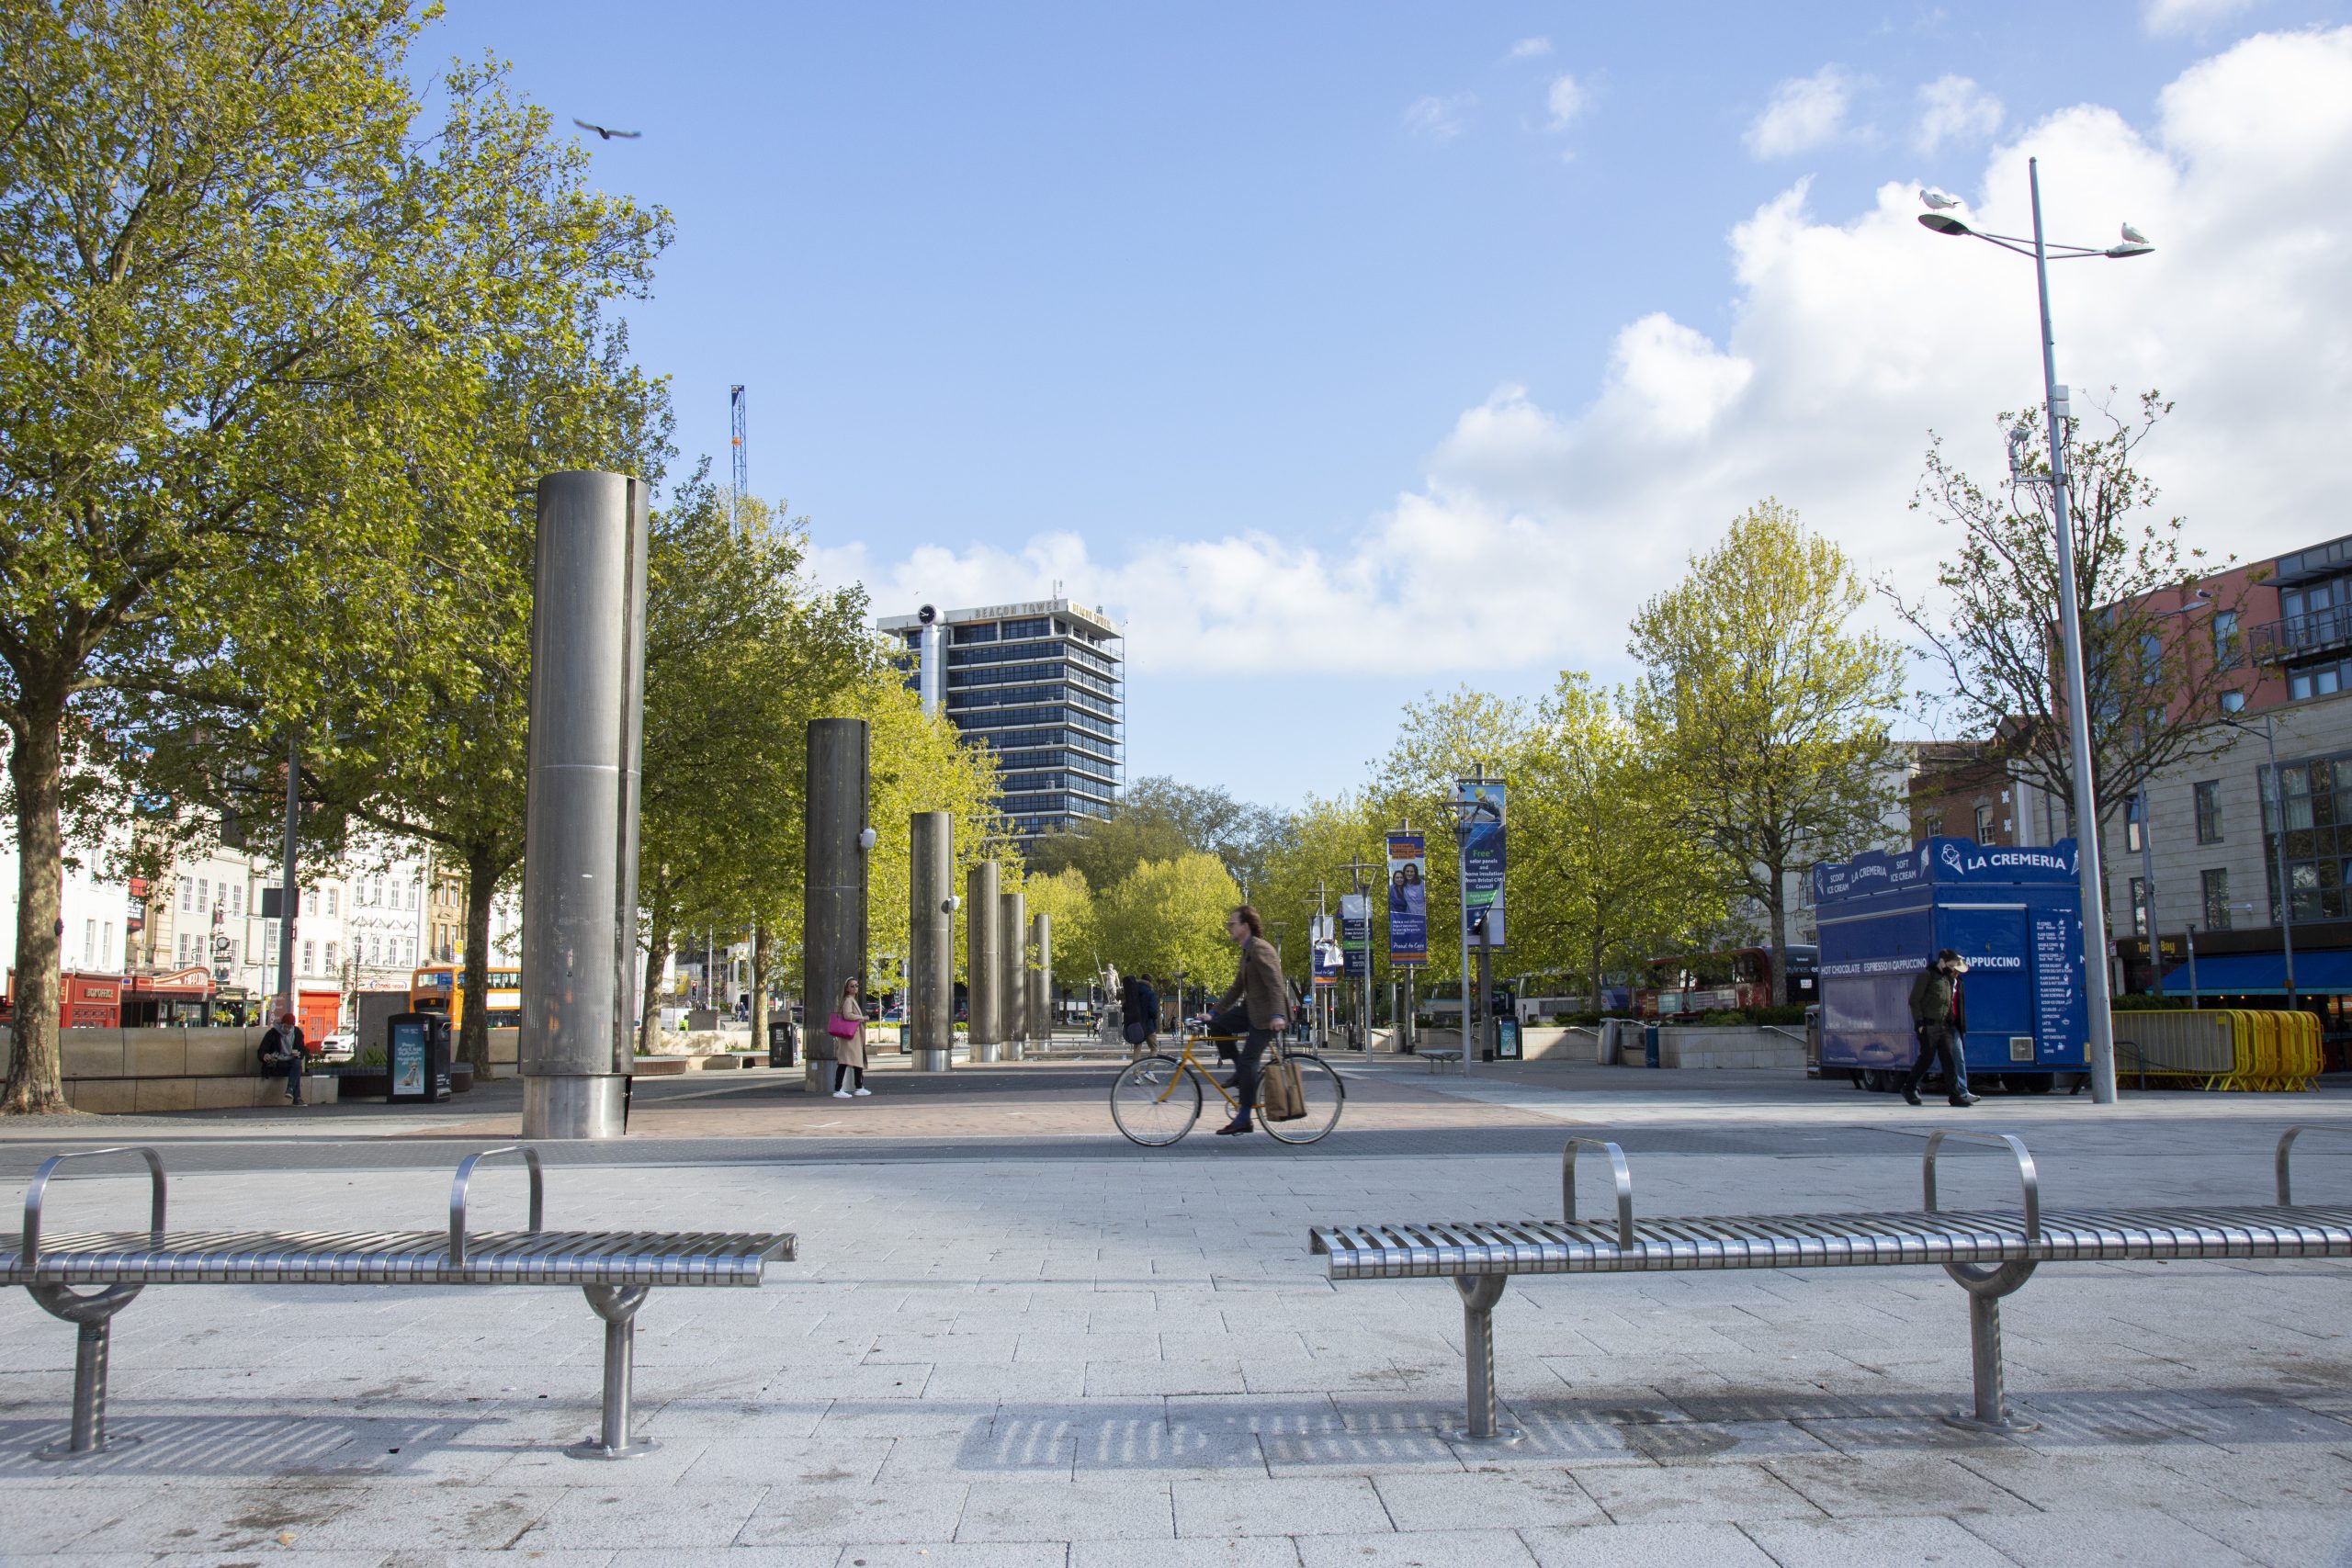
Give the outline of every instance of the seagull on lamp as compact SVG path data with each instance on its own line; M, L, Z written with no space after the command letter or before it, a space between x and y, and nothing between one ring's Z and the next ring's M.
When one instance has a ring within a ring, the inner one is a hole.
M2144 234L2134 226L2127 221L2120 225L2120 235L2125 242L2132 244L2146 244L2150 243Z
M639 131L612 130L574 117L572 123L582 129L594 132L602 139L607 141L615 139L638 139L643 134Z
M1940 210L1962 205L1961 198L1951 196L1939 188L1930 186L1922 189L1919 194L1924 204L1931 209Z

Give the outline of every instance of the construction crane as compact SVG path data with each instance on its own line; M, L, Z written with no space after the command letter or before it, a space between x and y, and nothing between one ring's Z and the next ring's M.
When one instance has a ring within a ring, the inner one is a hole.
M747 491L747 437L745 386L738 384L730 386L731 479L730 520L739 516L741 501Z

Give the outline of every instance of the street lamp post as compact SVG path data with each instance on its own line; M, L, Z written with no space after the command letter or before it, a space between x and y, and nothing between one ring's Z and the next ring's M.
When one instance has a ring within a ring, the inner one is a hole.
M2051 473L2050 486L2059 577L2059 614L2075 814L2092 1090L2095 1103L2110 1104L2117 1099L2105 906L2075 559L2068 507L2064 424L2070 413L2066 390L2056 382L2047 262L2097 256L2118 259L2148 254L2154 248L2128 223L2122 226L2122 243L2104 248L2051 244L2045 240L2039 191L2038 159L2028 160L2033 231L2031 241L1976 231L1945 210L1959 202L1932 189L1921 194L1931 210L1919 216L1920 224L1941 235L1974 237L2033 258L2036 268Z

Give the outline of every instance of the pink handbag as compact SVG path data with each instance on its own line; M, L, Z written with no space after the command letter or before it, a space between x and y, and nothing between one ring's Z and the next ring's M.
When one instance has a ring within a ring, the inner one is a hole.
M828 1021L828 1032L833 1038L847 1040L854 1037L858 1033L860 1023L842 1015L834 1015Z

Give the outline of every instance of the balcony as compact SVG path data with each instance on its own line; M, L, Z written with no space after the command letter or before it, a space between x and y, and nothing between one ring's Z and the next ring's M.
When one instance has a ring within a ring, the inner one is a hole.
M2255 626L2247 633L2248 651L2258 664L2284 664L2299 659L2352 648L2352 606L2337 606Z

